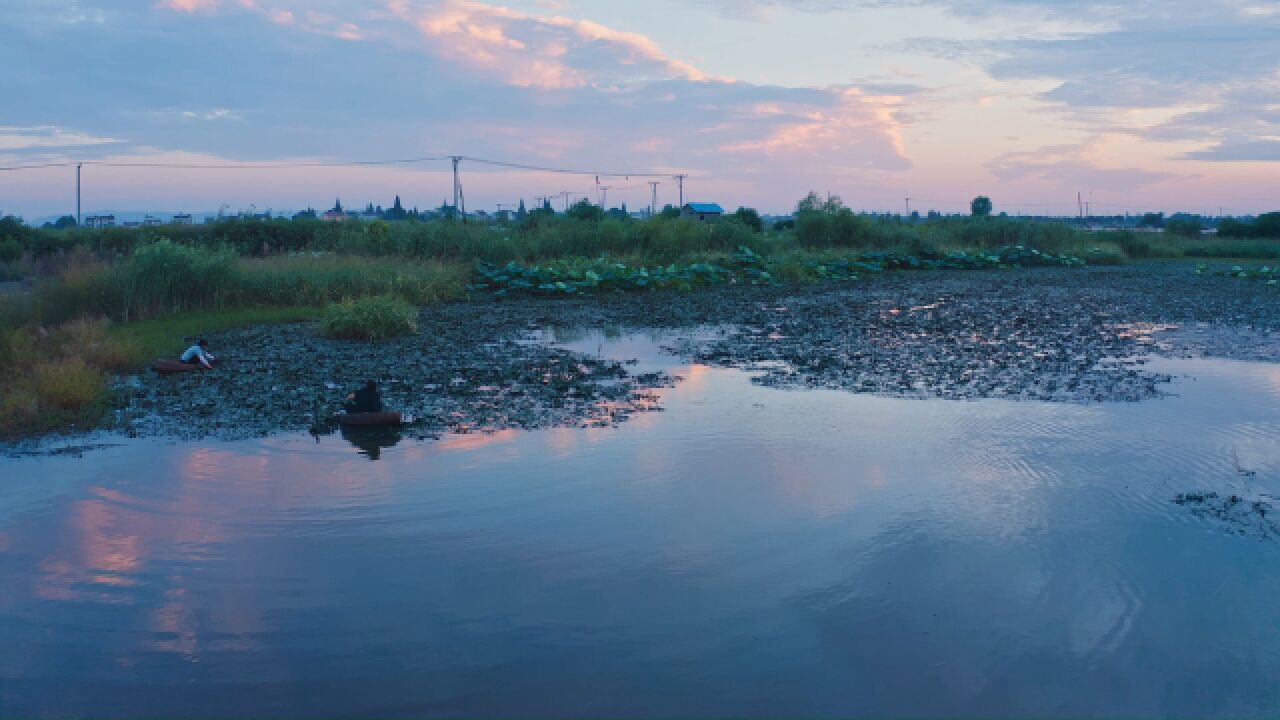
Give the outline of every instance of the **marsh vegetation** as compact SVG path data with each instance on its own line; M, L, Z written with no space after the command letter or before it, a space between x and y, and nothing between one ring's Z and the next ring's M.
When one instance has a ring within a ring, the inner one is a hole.
M518 222L488 224L445 220L373 223L233 219L208 225L153 228L33 229L9 217L0 222L0 275L25 282L30 289L0 298L0 374L2 380L0 433L10 435L94 423L110 403L109 376L136 369L155 357L176 352L189 336L245 325L324 318L320 330L331 337L378 339L413 331L413 308L480 295L571 295L585 292L688 291L723 284L765 284L852 280L891 270L938 270L1120 264L1131 258L1230 257L1264 260L1280 257L1280 240L1263 237L1250 226L1240 237L1210 239L1125 232L1088 233L1066 224L983 215L916 220L856 213L836 199L810 196L801 202L793 219L767 226L748 209L708 223L664 216L641 220L580 208L561 217L535 211ZM1243 268L1243 274L1258 277L1258 268Z

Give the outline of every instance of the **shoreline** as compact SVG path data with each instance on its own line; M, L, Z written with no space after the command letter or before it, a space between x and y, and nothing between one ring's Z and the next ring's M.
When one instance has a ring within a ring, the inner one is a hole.
M446 433L618 423L635 413L659 409L652 392L678 380L662 374L637 374L624 363L591 357L530 337L531 332L556 327L614 327L668 332L667 349L679 360L752 371L758 384L789 388L823 388L900 397L959 399L1002 398L1074 403L1140 401L1160 396L1168 377L1145 370L1141 358L1151 355L1219 357L1280 362L1278 299L1272 289L1226 277L1189 275L1185 267L1161 263L1092 268L888 273L853 283L716 287L693 293L658 292L547 299L457 301L422 308L418 334L374 344L320 338L309 323L255 326L210 334L215 352L229 363L212 373L165 379L149 373L117 377L110 423L83 433L48 434L21 440L9 448L44 444L56 437L85 437L98 429L126 436L235 439L317 429L351 387L368 378L380 381L387 404L418 419L405 430L410 437L431 438ZM711 338L690 331L707 324L726 328Z

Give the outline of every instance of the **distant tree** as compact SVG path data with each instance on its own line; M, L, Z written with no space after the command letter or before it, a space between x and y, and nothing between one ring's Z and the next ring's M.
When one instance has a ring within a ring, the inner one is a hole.
M516 213L516 217L518 221L523 221L527 217L528 213L524 200L521 197Z
M1253 233L1253 225L1233 218L1225 218L1218 223L1218 235L1221 237L1227 237L1244 238L1251 237Z
M53 224L54 229L65 229L77 227L77 221L74 215L63 215L56 220Z
M339 198L335 200L335 205L330 212L343 213L344 211Z
M38 231L25 225L20 218L12 216L2 216L0 220L0 261L11 262L20 258L26 249L30 249L37 237ZM41 253L37 251L32 252L37 255Z
M1185 214L1176 214L1165 221L1165 232L1174 235L1185 237L1199 237L1203 230L1203 225L1198 217Z
M973 199L971 203L971 216L984 217L988 216L992 213L993 207L992 201L986 196L978 196Z
M400 221L409 218L409 213L403 208L400 196L396 194L392 207L381 214L383 218L392 221Z
M292 216L293 221L308 220L313 220L317 219L318 215L316 210L312 208L308 208L305 210L297 213Z
M1143 214L1142 219L1138 222L1138 227L1151 228L1163 228L1165 223L1164 217L1164 213L1148 212Z
M1252 235L1255 237L1276 238L1280 238L1280 212L1270 212L1258 216L1252 225L1253 227Z
M755 233L763 232L763 222L758 212L754 208L740 207L736 211L733 216L735 218L744 225L752 229Z
M544 198L542 210L548 214L554 215L554 210L552 206L549 198Z
M927 213L927 219L932 220L936 220L941 219L942 216L940 212L935 210L929 210Z
M806 213L819 212L830 215L838 213L846 209L842 199L838 196L828 194L825 199L819 197L816 192L811 192L797 204L796 214L801 215Z
M669 204L665 205L660 214L662 218L673 219L678 219L681 215L681 209Z
M567 213L567 216L574 219L596 221L600 219L603 213L600 207L591 203L588 199L583 199L570 207Z

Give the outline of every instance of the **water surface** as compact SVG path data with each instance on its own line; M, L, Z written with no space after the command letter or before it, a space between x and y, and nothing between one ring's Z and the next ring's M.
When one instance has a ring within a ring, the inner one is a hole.
M131 441L76 457L9 458L0 467L0 716L371 716L375 715L564 716L1274 715L1280 711L1280 547L1267 522L1222 522L1171 502L1178 493L1212 491L1266 503L1280 486L1280 365L1207 360L1159 361L1155 369L1177 375L1167 398L1132 404L1070 405L1032 402L907 400L824 391L785 391L754 386L740 371L673 364L649 337L587 334L564 338L582 350L631 357L684 378L661 396L664 412L637 415L620 427L461 435L426 443L394 437L288 436L236 443Z

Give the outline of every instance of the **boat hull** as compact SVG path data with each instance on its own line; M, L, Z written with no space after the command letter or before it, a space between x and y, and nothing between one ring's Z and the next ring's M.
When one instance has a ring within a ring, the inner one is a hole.
M397 426L402 424L402 414L397 412L383 412L381 413L358 413L337 415L337 419L340 424L347 427L376 427Z

